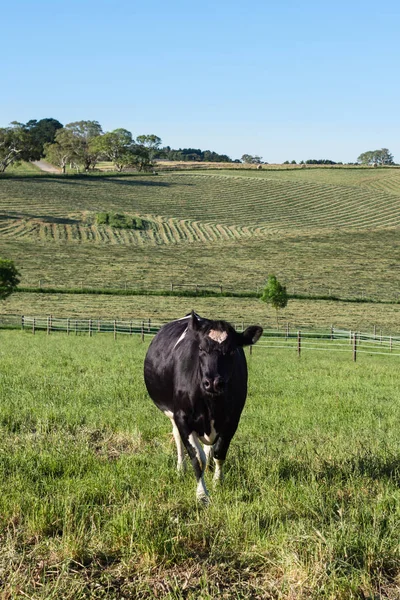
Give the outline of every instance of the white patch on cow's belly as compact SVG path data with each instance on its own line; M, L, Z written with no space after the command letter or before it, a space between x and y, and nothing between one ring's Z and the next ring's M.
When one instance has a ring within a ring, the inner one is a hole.
M228 336L227 332L223 331L215 330L210 330L208 334L209 337L216 342L220 344L224 342L227 338Z
M174 416L172 412L168 410L164 410L162 411L168 418L173 419Z
M214 420L211 420L211 430L210 434L203 434L205 435L199 437L203 444L209 445L213 445L215 441L218 434L217 433L214 427Z

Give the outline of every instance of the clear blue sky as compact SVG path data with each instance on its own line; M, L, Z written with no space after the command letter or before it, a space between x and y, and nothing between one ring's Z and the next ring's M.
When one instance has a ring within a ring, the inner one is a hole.
M73 0L20 0L16 2L4 2L1 11L0 51L2 57L0 107L0 127L14 120L25 122L32 118L55 117L64 124L81 119L99 120L105 132L123 126L134 134L156 133L166 146L209 149L238 158L244 153L259 154L268 162L314 158L354 161L361 152L386 147L393 153L396 162L400 162L400 3L396 0L382 2L341 0L334 2L311 1L251 2L232 0L197 1Z

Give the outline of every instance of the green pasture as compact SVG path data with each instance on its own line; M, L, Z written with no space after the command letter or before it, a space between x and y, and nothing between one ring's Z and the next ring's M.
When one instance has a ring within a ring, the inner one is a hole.
M208 318L223 319L239 324L259 323L270 329L277 329L276 311L257 298L237 298L221 297L211 298L197 297L133 296L79 294L15 293L6 301L0 304L0 314L7 315L45 316L77 318L82 317L96 319L150 319L165 322L184 315L193 309ZM400 335L400 304L357 303L330 301L300 300L291 299L284 310L279 311L279 326L285 329L288 322L291 329L304 330L335 327L355 331L371 333L376 330L378 334L382 331L384 335Z
M93 338L0 331L0 487L0 576L2 597L19 599L150 598L192 599L237 598L398 598L400 570L399 513L400 449L400 372L397 356L362 356L356 364L341 354L304 352L300 360L290 352L257 348L249 355L250 385L248 400L228 457L225 485L214 491L209 509L196 506L194 476L189 472L181 479L175 472L175 449L168 420L154 407L144 391L142 365L147 343L141 344L139 335L115 341L107 334Z
M291 170L176 172L127 175L101 174L86 176L11 173L0 178L0 256L11 258L20 266L23 285L76 287L84 284L91 287L129 287L151 289L169 289L170 285L221 285L230 290L255 290L265 284L268 273L274 272L287 286L290 293L335 295L343 298L364 296L393 301L398 299L400 285L398 228L400 223L400 169L309 169ZM96 213L111 211L145 219L150 225L145 231L119 229L95 224Z

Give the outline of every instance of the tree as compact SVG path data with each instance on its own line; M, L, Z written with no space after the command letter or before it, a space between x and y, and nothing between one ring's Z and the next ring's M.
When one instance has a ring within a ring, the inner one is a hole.
M65 126L66 130L72 133L72 142L73 152L72 157L73 161L83 166L84 170L88 171L96 165L100 152L90 143L98 136L102 135L102 129L98 121L80 121L70 123Z
M394 161L393 156L387 148L383 148L379 150L367 151L359 155L356 161L362 164L370 165L374 164L383 166L384 165L395 165Z
M56 131L54 143L50 144L45 144L44 149L45 156L49 161L51 163L60 167L65 174L67 165L73 158L76 145L76 140L72 131L65 128L63 128Z
M268 278L267 284L264 289L261 298L261 300L272 305L276 310L277 326L279 330L278 310L286 307L288 302L288 295L285 287L280 284L275 275L270 274Z
M97 152L113 162L117 171L121 171L126 166L132 165L135 161L134 154L135 147L132 135L128 130L122 128L97 136L90 141L90 147L92 152Z
M142 146L148 150L148 152L150 163L153 159L162 142L161 138L153 134L147 135L141 135L137 136L136 140L137 144Z
M261 164L262 160L262 157L255 155L255 156L247 154L243 154L241 158L242 162L246 163L247 164Z
M7 128L0 128L0 173L5 171L9 166L22 160L29 160L29 141L27 132L23 124L16 122L12 122Z
M58 120L51 118L46 118L38 121L36 120L29 120L24 126L27 132L29 141L29 148L30 160L38 160L44 156L44 145L54 143L56 132L64 127Z
M139 171L148 171L154 168L153 160L162 142L161 138L153 134L148 135L139 135L136 139L136 144L133 151L134 153L134 163Z
M325 165L333 165L337 164L337 163L329 159L309 159L305 161L305 164L311 164L320 165L318 164Z
M15 289L20 282L19 278L20 274L11 260L5 259L0 258L0 300L3 300L9 296Z

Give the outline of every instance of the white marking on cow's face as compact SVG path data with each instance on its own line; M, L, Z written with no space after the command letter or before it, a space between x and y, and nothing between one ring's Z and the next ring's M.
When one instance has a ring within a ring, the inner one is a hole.
M224 331L212 330L210 330L208 334L209 337L213 340L220 344L226 340L228 336L228 333Z
M174 346L173 349L175 349L175 348L185 337L187 333L188 329L189 328L186 328L177 341Z
M204 443L202 444L210 445L214 444L215 440L217 436L217 433L214 427L214 420L211 420L211 430L210 434L206 434L200 437L200 440Z

